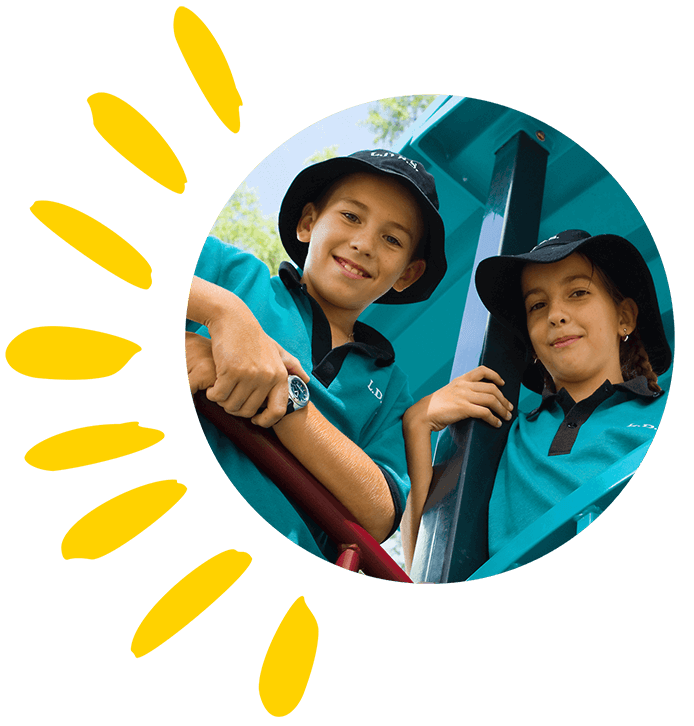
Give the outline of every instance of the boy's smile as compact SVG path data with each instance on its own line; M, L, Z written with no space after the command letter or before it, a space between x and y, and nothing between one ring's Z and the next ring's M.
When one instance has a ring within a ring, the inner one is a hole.
M330 319L335 316L344 318L344 313L353 320L369 305L393 287L400 292L419 279L425 268L424 260L411 260L424 231L419 205L412 194L397 181L388 177L369 173L354 173L341 178L329 188L320 200L306 205L297 227L297 237L301 242L310 243L303 271L302 281Z
M529 263L522 269L521 284L527 318L528 332L535 353L553 378L557 391L564 386L576 401L586 391L590 394L606 380L616 384L623 381L620 360L620 338L634 330L638 311L634 302L628 298L617 304L613 299L589 260L581 255L575 253L560 261L548 264Z
M347 276L353 279L357 279L371 276L364 268L358 265L340 257L333 257L337 263L344 271Z

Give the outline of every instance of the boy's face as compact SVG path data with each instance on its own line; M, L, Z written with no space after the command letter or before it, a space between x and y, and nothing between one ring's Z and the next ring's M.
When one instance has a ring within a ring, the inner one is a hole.
M557 390L565 386L569 392L572 384L588 383L596 389L607 379L613 383L622 382L619 347L621 336L634 330L638 310L633 300L627 299L618 305L611 297L589 260L575 253L563 260L549 264L528 264L522 269L521 284L527 318L528 333L535 353L553 378Z
M426 262L411 259L425 230L419 206L413 195L402 185L388 177L366 173L354 173L341 178L331 187L319 208L312 202L305 206L297 228L297 238L309 246L302 279L308 291L328 314L327 307L359 313L392 288L402 292L424 273Z

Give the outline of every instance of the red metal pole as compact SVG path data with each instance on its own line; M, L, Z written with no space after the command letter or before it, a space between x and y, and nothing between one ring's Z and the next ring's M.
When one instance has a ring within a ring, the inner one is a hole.
M229 415L218 405L207 398L204 391L200 391L193 396L197 410L216 426L300 508L314 520L338 546L344 543L353 543L358 546L361 556L361 568L365 574L382 579L411 583L411 579L388 555L374 538L359 525L351 514L281 443L272 431L253 425L250 420Z
M336 565L353 572L357 572L360 568L360 564L361 558L359 549L357 545L342 545L342 552L338 558Z

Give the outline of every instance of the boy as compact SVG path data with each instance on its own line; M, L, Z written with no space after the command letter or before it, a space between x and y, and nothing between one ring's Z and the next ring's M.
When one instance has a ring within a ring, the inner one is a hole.
M252 256L209 237L198 262L189 302L186 345L191 391L207 388L207 396L232 414L247 417L259 426L272 426L280 441L338 498L379 542L387 538L398 526L409 487L401 425L402 415L412 402L404 375L394 364L394 352L386 339L357 318L371 303L398 304L427 300L445 274L444 232L433 178L420 163L386 150L374 150L331 159L303 170L290 185L280 209L279 228L283 246L300 270L285 262L278 277L270 278L266 267ZM240 492L256 511L289 539L320 557L330 551L324 534L306 515L296 509L260 471L205 419L200 422L217 459ZM292 383L288 403L288 372Z

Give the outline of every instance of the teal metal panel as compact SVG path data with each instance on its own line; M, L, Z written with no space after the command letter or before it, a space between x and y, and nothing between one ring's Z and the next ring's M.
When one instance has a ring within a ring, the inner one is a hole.
M407 306L372 306L364 315L364 321L383 332L393 343L398 363L409 376L413 395L420 398L448 382L492 172L495 151L521 129L545 146L549 154L538 242L564 229L583 228L594 234L610 231L626 237L642 252L652 271L671 346L674 351L674 333L672 325L672 304L666 277L655 243L642 218L625 191L603 166L585 150L555 129L532 117L502 106L475 99L444 96L438 98L398 142L396 148L406 155L421 161L436 178L442 216L446 225L448 273L429 301ZM520 402L533 402L533 394L525 393Z

